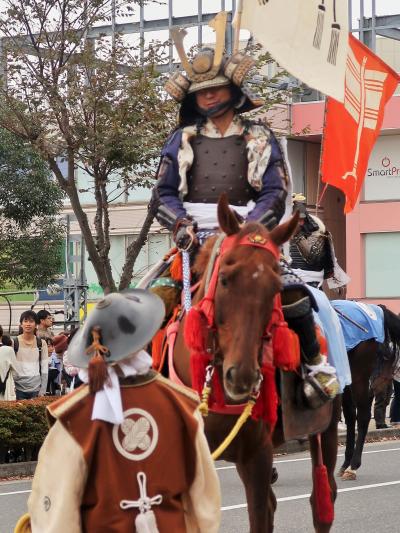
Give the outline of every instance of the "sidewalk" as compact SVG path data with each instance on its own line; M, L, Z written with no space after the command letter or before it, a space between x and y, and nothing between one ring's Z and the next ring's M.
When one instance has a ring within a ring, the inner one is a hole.
M366 442L372 442L376 441L400 439L400 426L392 428L376 430L375 421L371 419L366 439ZM309 448L307 439L303 442L295 441L286 442L283 446L276 450L276 453L281 454L279 453L285 454L296 453L305 451ZM344 446L346 443L346 425L342 423L339 423L338 441L340 445ZM387 418L386 424L391 424Z
M35 460L30 462L10 463L0 464L0 478L21 477L33 476L36 466ZM400 427L380 430L376 430L373 418L370 423L369 430L367 435L366 442L370 442L396 439L400 439ZM287 442L281 447L275 451L275 454L288 454L301 452L308 450L308 441L307 438L304 442L294 441ZM346 439L345 424L339 424L339 446L345 445Z

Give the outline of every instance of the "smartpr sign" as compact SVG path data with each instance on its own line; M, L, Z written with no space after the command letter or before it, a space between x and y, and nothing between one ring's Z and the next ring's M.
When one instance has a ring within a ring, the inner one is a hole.
M400 135L391 135L389 136L382 136L378 139L370 158L365 181L364 190L364 200L368 201L391 200L400 200Z

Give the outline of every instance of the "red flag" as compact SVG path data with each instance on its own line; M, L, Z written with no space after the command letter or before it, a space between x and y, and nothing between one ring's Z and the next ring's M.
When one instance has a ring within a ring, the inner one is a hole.
M382 125L385 105L394 92L400 80L399 76L375 54L350 34L346 69L345 92L345 99L343 103L337 101L331 98L327 98L323 150L321 164L321 180L342 190L346 196L345 213L350 212L354 207L364 180L370 155Z

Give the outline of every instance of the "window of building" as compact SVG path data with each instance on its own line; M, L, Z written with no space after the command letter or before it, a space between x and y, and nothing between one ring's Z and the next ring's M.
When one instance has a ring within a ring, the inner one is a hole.
M400 256L400 232L388 232L386 233L371 233L365 235L365 267L366 289L366 297L376 298L387 297L400 297L400 278L399 274Z
M149 269L155 265L168 251L172 246L170 234L164 233L152 233L149 237L147 242L140 252L134 266L132 285L138 282ZM126 249L138 236L134 234L132 235L126 235Z
M293 191L297 193L305 193L305 143L301 141L292 140L288 140L287 146L288 152L288 156L291 168L292 173L293 185Z

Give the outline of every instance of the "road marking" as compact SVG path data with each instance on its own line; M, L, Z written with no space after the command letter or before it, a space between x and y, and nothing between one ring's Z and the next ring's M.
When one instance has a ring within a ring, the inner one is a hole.
M299 462L310 461L311 460L310 456L305 458L290 459L282 460L278 460L274 461L274 464L291 463L295 462ZM363 455L368 454L380 453L389 452L400 451L400 448L393 448L389 449L375 450L367 451L363 451ZM234 466L226 466L224 467L217 467L216 470L226 470L233 469L236 467ZM338 454L337 457L344 457L344 453L340 454Z
M0 496L14 495L18 494L29 493L32 491L30 490L24 490L20 491L16 491L12 492L0 493Z
M372 489L374 488L378 488L387 486L400 485L400 480L396 480L398 481L393 481L353 487L338 489L338 493ZM310 497L310 493L306 493L308 494L304 494L286 497L278 498L276 502L284 502L297 500L306 499ZM222 507L220 511L228 511L238 509L247 508L247 503L235 505ZM30 493L32 490L24 490L22 491L16 491L12 492L0 493L0 496L14 495L19 494Z
M393 481L360 486L338 489L338 493L345 492L364 490L383 487L386 486L400 485L400 480L396 481ZM310 493L306 494L291 496L287 497L277 498L277 502L284 502L297 500L306 499L310 497ZM244 508L247 508L247 503L230 506L222 507L220 511L226 511Z

